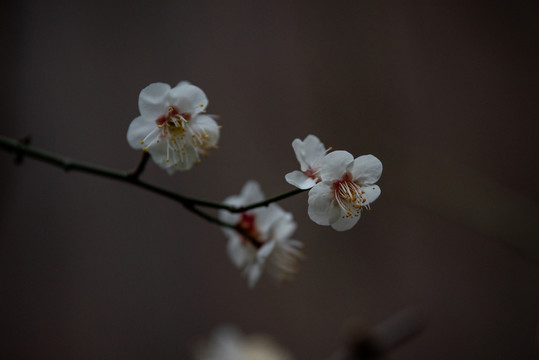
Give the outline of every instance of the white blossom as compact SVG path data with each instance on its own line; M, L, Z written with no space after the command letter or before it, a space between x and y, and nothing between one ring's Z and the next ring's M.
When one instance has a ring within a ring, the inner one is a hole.
M292 360L292 355L268 336L260 334L244 335L237 328L230 326L223 326L214 330L209 340L200 344L195 354L195 360Z
M296 229L296 224L291 213L286 212L273 202L267 206L257 208L241 213L232 213L222 209L219 213L220 220L236 227L239 230L223 227L223 231L228 238L227 251L231 260L236 267L243 269L244 274L247 278L249 287L253 287L264 271L279 281L285 281L292 278L297 272L299 261L303 256L300 250L303 246L302 242L289 238ZM224 204L239 207L252 204L263 200L264 196L257 181L248 181L244 186L240 194L231 196L224 200Z
M297 138L291 143L300 166L301 171L295 170L285 175L285 178L288 183L302 189L307 189L312 188L315 184L321 180L319 175L320 169L320 161L330 149L326 149L323 143L315 135L309 135L302 141Z
M166 83L153 83L142 90L139 96L139 104L140 115L131 122L127 134L128 143L134 148L146 151L150 154L154 162L170 174L178 170L187 170L200 161L200 155L206 153L208 149L216 147L219 137L219 127L211 115L204 115L208 102L207 97L201 89L187 82L180 82L176 87L172 88Z
M310 218L319 225L329 225L336 230L341 231L348 230L356 224L360 217L363 208L370 209L370 204L378 198L381 192L380 188L375 184L379 179L382 173L382 163L374 155L364 155L354 159L352 155L345 151L336 151L326 155L321 161L321 168L320 172L321 182L317 183L309 192L308 205L308 213Z

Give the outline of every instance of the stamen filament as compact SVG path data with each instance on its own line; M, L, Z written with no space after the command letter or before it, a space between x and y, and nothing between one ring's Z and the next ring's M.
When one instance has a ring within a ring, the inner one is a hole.
M341 208L346 214L342 217L347 217L358 216L363 206L369 206L363 204L367 201L362 197L362 192L360 186L354 182L346 176L346 177L334 183L334 197L336 201Z
M159 128L154 128L141 142L141 144L144 144L149 137L153 135L156 131L159 131ZM146 148L150 146L151 145L147 145ZM153 144L153 141L152 142Z

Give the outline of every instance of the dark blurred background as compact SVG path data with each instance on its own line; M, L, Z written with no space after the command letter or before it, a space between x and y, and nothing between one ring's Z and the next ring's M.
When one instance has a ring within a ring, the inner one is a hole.
M271 1L11 1L2 5L2 118L0 134L17 138L31 134L33 145L77 159L125 170L135 167L140 157L124 140L129 122L138 115L137 101L140 90L151 83L189 81L203 89L209 97L209 113L219 114L223 126L219 149L192 171L169 176L150 163L143 178L184 194L217 201L239 191L247 179L258 179L268 196L291 190L283 175L299 166L290 145L293 139L315 134L328 146L358 155L371 153L383 160L382 195L351 231L339 233L308 220L306 193L279 203L294 214L299 226L294 237L305 242L307 257L295 282L279 287L266 277L251 291L225 254L226 240L220 229L193 215L174 202L121 183L77 173L68 173L28 158L15 167L12 154L0 152L0 263L2 351L21 359L189 359L194 343L221 323L233 323L246 332L266 332L300 359L325 359L342 344L351 318L370 327L407 308L422 313L426 326L418 336L393 351L391 359L529 359L538 358L539 294L539 201L537 155L537 97L538 21L534 1L492 2Z

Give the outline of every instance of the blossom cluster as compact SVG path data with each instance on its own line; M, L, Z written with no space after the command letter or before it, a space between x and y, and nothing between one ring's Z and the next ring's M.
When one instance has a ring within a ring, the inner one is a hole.
M140 113L130 124L127 134L128 143L134 148L148 152L156 164L171 174L177 171L190 170L212 147L216 149L220 134L220 127L213 116L205 113L209 101L201 89L187 82L181 82L173 88L163 83L154 83L141 90L138 102ZM286 182L302 190L308 190L308 215L317 224L331 227L338 231L349 230L357 223L364 209L370 209L371 204L380 196L381 190L376 184L382 174L382 163L374 155L365 155L355 158L347 151L331 151L315 135L308 135L304 140L296 139L291 144L301 168L285 175ZM274 203L252 208L240 213L220 209L218 221L225 225L223 230L228 240L227 251L232 263L243 271L251 288L255 285L263 273L267 273L275 279L285 281L293 278L297 271L299 262L303 257L301 250L304 245L299 241L291 238L297 226L292 215ZM230 196L223 201L231 209L252 205L264 201L264 195L257 181L249 180L238 195Z
M301 250L304 245L300 242L290 238L297 226L291 213L285 211L274 202L265 207L260 207L237 214L222 209L219 213L219 217L223 222L235 225L237 230L222 228L228 239L227 251L230 258L236 267L243 269L248 281L249 286L253 287L259 279L264 270L275 279L282 282L293 278L297 271L299 260L303 257ZM223 203L236 207L244 206L264 200L264 195L257 181L251 180L244 185L239 195L234 195L225 199Z
M159 83L153 83L142 90L139 96L139 108L141 115L134 119L128 128L127 137L128 142L133 148L147 151L152 157L154 162L171 174L179 170L188 170L195 164L200 163L200 155L206 154L208 149L216 147L219 137L220 129L212 115L205 115L205 110L208 104L208 100L204 92L199 88L187 82L181 82L172 89L169 84Z
M358 221L363 209L370 209L370 204L380 196L381 192L379 186L375 185L382 173L382 162L373 155L365 155L355 158L349 153L345 151L328 152L322 142L315 135L308 135L305 140L295 139L292 144L301 169L288 173L285 177L287 182L301 189L309 189L308 208L309 217L316 223L320 225L330 225L334 230L342 231L351 229Z

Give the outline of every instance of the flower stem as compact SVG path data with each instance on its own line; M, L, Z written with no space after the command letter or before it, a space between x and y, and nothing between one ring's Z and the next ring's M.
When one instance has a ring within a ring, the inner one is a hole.
M116 180L125 182L144 189L164 196L181 203L189 210L201 217L220 226L231 227L237 230L235 226L223 223L218 220L194 207L200 206L218 209L223 209L235 213L242 212L259 207L266 206L273 202L278 201L297 194L305 190L297 189L250 205L239 207L235 207L220 203L191 198L174 192L144 181L140 180L139 177L144 170L150 154L144 153L137 167L132 172L125 172L75 160L28 145L27 143L6 137L0 135L0 148L8 152L14 152L19 162L26 156L61 168L67 171L77 171L97 175Z
M295 189L277 196L272 197L262 201L245 206L235 208L231 207L227 210L231 212L244 212L258 207L267 206L271 203L276 202L295 195L306 191L306 189Z
M134 179L138 179L144 170L146 165L149 158L149 155L145 150L142 154L141 160L140 161L137 167L128 175L130 176Z
M196 207L192 204L184 204L185 208L190 211L204 219L210 222L220 226L230 228L236 230L236 227L233 225L222 221L216 217L210 215L202 211Z

